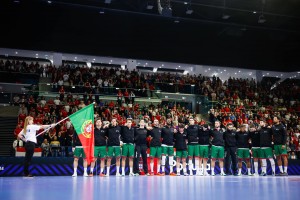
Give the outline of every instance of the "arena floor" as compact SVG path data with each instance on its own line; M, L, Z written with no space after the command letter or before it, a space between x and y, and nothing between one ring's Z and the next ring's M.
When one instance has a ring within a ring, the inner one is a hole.
M191 199L223 199L227 200L238 199L270 199L274 200L285 199L299 199L300 191L300 176L278 177L251 177L245 176L237 177L231 176L223 177L219 176L211 177L198 177L200 176L186 177L182 176L178 177L159 177L155 176L151 177L142 176L136 177L117 177L113 176L107 177L85 177L79 176L75 178L68 176L38 176L33 178L15 177L0 177L0 183L1 199L7 199L11 200L18 199L26 200L55 199L116 199L152 199L178 199L182 200Z

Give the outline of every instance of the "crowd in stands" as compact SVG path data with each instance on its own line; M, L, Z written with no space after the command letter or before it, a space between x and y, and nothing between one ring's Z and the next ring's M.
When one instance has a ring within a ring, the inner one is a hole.
M272 122L272 116L277 115L281 116L287 129L288 137L287 145L291 157L299 156L300 149L299 145L300 139L300 84L294 79L287 80L282 82L273 89L273 82L257 82L253 79L231 77L223 82L217 77L208 77L200 75L184 75L168 73L142 73L135 70L131 71L114 68L99 67L89 68L85 66L67 65L56 68L50 65L41 67L38 63L25 64L18 61L8 63L0 60L0 70L8 69L21 72L39 73L43 76L51 77L53 90L58 93L56 98L47 100L42 96L37 97L22 95L15 95L13 104L20 105L19 122L15 131L16 135L22 128L22 124L27 115L33 116L38 124L47 124L54 123L75 112L79 109L95 101L95 117L100 117L105 121L110 121L112 117L116 117L120 125L124 124L127 117L133 118L135 125L139 119L144 118L151 122L155 118L160 120L161 124L165 124L167 118L172 118L175 126L179 123L187 123L190 116L199 117L198 123L212 123L217 119L221 121L224 126L231 121L237 127L241 124L257 123L260 118L265 118L270 126ZM163 90L167 88L173 88L174 92L191 93L191 84L195 94L204 96L210 102L216 102L210 112L206 122L197 115L186 108L176 104L162 105L145 104L141 105L134 101L135 97L153 96L154 90ZM59 141L60 146L71 146L73 131L73 127L69 121L65 121L50 132L45 134L39 139L40 145L48 142L50 146L52 141ZM109 101L103 102L96 96L113 94L117 96L117 101ZM77 93L83 93L83 99ZM116 90L111 88L121 88Z

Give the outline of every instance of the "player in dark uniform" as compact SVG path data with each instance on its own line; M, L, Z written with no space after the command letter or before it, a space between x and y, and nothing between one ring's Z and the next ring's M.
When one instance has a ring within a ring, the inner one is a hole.
M189 125L186 126L186 130L188 141L188 147L189 171L190 176L192 176L194 167L193 166L193 158L195 159L196 173L196 175L200 175L199 168L199 155L200 157L199 150L199 133L201 129L201 127L200 126L195 124L194 118L189 118Z
M200 131L199 132L199 157L200 155L199 162L199 166L201 166L203 162L203 166L201 171L200 169L200 175L208 175L207 170L207 163L209 155L209 146L210 132L209 128L207 124L204 124L204 125Z
M184 176L188 176L186 165L187 151L187 145L186 143L187 137L186 133L184 129L184 125L180 123L178 132L175 133L174 138L175 142L174 146L176 149L176 164L177 176L180 176L180 161L182 161L183 170Z
M122 128L121 136L123 144L122 147L122 176L125 176L125 169L126 159L128 156L129 160L129 170L130 168L129 176L134 176L133 170L133 166L134 148L134 129L132 126L132 120L131 118L127 118L127 121L124 127L123 125Z
M93 170L95 166L95 161L96 163L97 158L100 158L100 172L99 176L103 177L104 176L105 176L103 172L104 171L105 159L107 155L107 151L106 148L107 148L106 144L107 136L107 132L108 124L102 127L102 123L101 119L97 119L96 121L96 125L94 131L94 141L95 139L94 145L95 143L94 150L94 159L91 163L90 171L90 175L88 176L93 176Z
M168 175L175 176L177 175L173 172L173 167L174 149L174 129L172 126L172 121L171 119L167 119L167 124L166 126L162 128L162 175L166 174L165 173L165 169L166 157L167 155L169 160L170 174Z
M215 174L214 169L216 160L218 160L221 171L221 176L226 176L226 173L225 175L223 167L224 165L224 134L225 130L219 126L221 125L220 121L215 121L215 128L210 131L210 136L214 139L212 139L211 158L211 175L214 176Z
M248 171L248 176L252 176L251 169L250 160L249 143L250 139L250 135L248 131L246 131L246 125L242 124L239 129L236 135L237 145L237 150L238 164L239 170L237 175L240 176L242 175L242 161L245 160L246 162L247 167Z
M117 125L116 117L111 120L111 123L108 129L108 148L107 167L107 172L106 176L109 176L111 163L111 159L114 155L116 158L116 176L121 176L120 171L119 173L120 163L120 154L121 156L120 149L120 141L121 131L121 127Z
M147 128L148 130L148 136L150 139L150 165L151 171L150 176L154 175L154 157L158 158L157 159L157 171L156 175L161 176L160 170L161 156L162 152L161 145L161 128L159 127L159 123L157 119L155 119L153 123L153 127L148 126Z
M270 127L267 127L265 120L261 119L260 122L260 128L259 132L260 136L260 148L261 146L260 152L260 156L262 163L262 171L261 175L264 176L268 175L267 174L266 169L267 166L266 159L269 159L272 169L272 175L275 175L275 163L273 158L272 143L272 131Z
M237 174L237 157L236 152L237 154L237 148L236 133L235 129L232 123L228 123L226 132L224 134L225 147L226 151L225 163L226 173L227 175L231 173L230 166L230 159L231 157L232 170L232 174L235 175Z
M142 156L143 163L143 167L144 173L147 175L151 175L148 173L147 154L147 131L145 128L145 122L144 120L140 120L139 126L140 127L135 129L134 137L135 139L135 150L134 167L134 171L135 175L139 175L139 164L140 156Z
M286 143L287 139L286 127L280 122L281 118L278 116L274 116L273 119L272 133L273 133L274 148L277 161L280 171L280 176L287 176L288 161L287 156L288 156L287 151ZM284 170L282 166L282 161L283 159L284 168Z
M258 167L258 163L260 156L260 136L259 132L254 124L251 124L249 128L249 130L251 141L252 149L251 147L252 156L254 160L254 168L255 172L254 175L257 176L259 175Z

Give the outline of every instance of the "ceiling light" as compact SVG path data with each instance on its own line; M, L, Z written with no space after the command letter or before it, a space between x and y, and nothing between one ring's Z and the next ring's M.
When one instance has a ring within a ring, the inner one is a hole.
M258 23L262 24L266 22L266 20L263 14L262 14L259 16Z
M191 9L187 9L186 13L187 15L191 15L193 12L193 10Z
M258 12L254 11L253 10L253 14L256 14Z
M230 18L230 15L223 14L222 19L226 20Z
M179 23L181 21L178 20L174 20L174 23Z
M152 10L153 9L153 5L148 4L147 7L148 10Z

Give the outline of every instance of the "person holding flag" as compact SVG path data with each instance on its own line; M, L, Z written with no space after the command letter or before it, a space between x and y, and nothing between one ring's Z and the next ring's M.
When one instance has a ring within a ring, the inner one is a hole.
M80 156L84 156L84 176L88 176L87 171L87 165L91 163L94 159L94 106L95 105L91 104L83 108L69 116L70 120L74 127L75 131L73 138L74 143L75 147L74 156L74 172L73 177L77 177L77 172L78 160ZM67 119L66 117L64 120Z
M107 132L108 124L104 124L106 125L102 126L102 121L101 119L97 119L96 121L96 125L94 133L95 142L94 153L95 158L94 159L91 163L90 171L90 175L88 176L93 176L93 171L97 158L100 157L101 164L100 165L100 172L99 176L101 176L102 177L106 175L103 173L104 169L105 159L107 155L106 145L107 137Z
M88 177L87 170L87 161L82 144L79 138L77 132L76 134L76 130L73 135L73 149L75 146L75 149L73 153L74 157L73 165L74 169L74 173L73 173L72 177L77 177L77 173L78 161L80 157L83 157L83 160L84 172L83 176Z
M47 130L55 126L55 124L47 125L37 125L33 124L34 120L34 118L30 116L28 116L25 118L24 127L18 135L19 138L26 142L25 145L25 151L24 172L24 176L27 177L33 177L33 175L29 173L29 166L34 153L35 145L37 142L37 136L36 134L38 130L43 129L47 129Z

